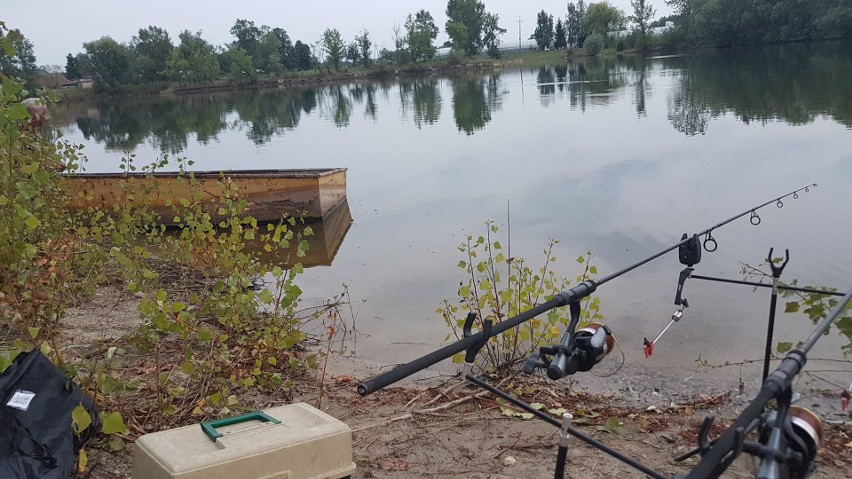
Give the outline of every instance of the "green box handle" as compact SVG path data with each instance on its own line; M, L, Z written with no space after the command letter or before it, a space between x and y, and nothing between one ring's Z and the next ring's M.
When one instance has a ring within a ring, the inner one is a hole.
M215 430L218 427L222 427L249 421L256 420L263 422L270 422L274 424L279 424L282 422L260 411L254 412L228 418L217 420L202 422L200 425L203 431L212 441L216 442L217 438L222 437L222 434Z

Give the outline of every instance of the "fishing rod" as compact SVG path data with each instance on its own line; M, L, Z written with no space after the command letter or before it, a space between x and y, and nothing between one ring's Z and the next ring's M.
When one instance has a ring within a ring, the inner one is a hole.
M463 366L465 375L471 370L477 353L488 340L541 314L556 308L568 305L572 312L572 317L559 345L542 349L538 356L530 360L524 369L545 368L549 377L555 380L593 366L595 360L600 356L601 344L606 344L606 335L611 335L607 328L599 328L605 333L596 332L589 337L575 338L575 331L579 321L579 301L593 293L598 287L674 250L679 248L679 259L683 264L694 265L700 261L702 247L709 252L717 251L718 242L712 235L713 231L749 214L751 224L758 225L761 221L757 211L773 203L779 208L783 207L783 200L789 197L798 198L800 192L808 192L817 185L813 183L777 197L746 210L691 236L684 234L680 241L644 259L595 281L588 280L555 295L552 299L496 324L489 320L485 321L483 328L475 334L470 331L475 317L472 313L468 315L464 329L465 333L462 339L358 384L357 391L362 396L372 393L463 351L467 351ZM583 339L575 345L575 339Z

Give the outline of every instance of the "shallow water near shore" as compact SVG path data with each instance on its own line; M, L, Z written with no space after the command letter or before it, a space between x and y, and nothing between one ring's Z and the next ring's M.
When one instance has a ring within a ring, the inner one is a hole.
M759 212L763 222L755 228L744 218L713 233L720 249L705 254L695 273L740 279L740 262L759 264L772 246L777 254L788 247L792 258L781 279L845 290L852 285L852 252L845 241L852 233L850 217L852 166L852 66L848 43L818 43L708 52L668 58L585 59L566 64L446 77L435 76L298 89L227 92L193 96L118 99L60 106L53 116L68 140L86 145L89 171L116 171L121 157L132 151L140 165L166 153L191 158L199 169L348 167L348 199L353 221L330 265L308 268L300 280L306 304L316 304L349 286L357 316L357 342L347 344L350 354L384 363L404 362L441 346L448 330L435 310L443 298L453 299L465 273L455 265L462 259L456 247L466 236L485 233L484 221L494 219L505 234L511 226L511 254L537 264L548 238L559 239L557 271L572 278L580 269L573 259L591 249L599 271L606 275L677 242L682 233L699 231L748 208L814 182L819 187ZM624 348L627 365L652 377L738 383L740 367L700 368L699 359L715 364L761 358L770 298L767 290L690 280L685 290L691 306L657 345L653 358L643 358L642 337L655 337L669 322L680 263L672 253L599 288L603 313ZM774 341L801 341L813 325L801 314L784 314L781 300ZM811 356L840 360L842 339L834 333L821 341ZM829 381L848 380L848 363L812 363ZM761 366L744 366L742 375L753 385Z

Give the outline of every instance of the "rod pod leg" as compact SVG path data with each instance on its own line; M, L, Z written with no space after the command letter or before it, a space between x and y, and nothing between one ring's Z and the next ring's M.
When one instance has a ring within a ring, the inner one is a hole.
M772 344L775 322L776 308L778 293L778 288L780 284L780 277L785 267L789 260L789 249L785 250L785 259L782 264L776 265L772 260L773 247L770 250L767 258L772 271L773 281L768 323L761 383L767 379L769 372L769 364L772 348Z
M570 437L568 430L571 426L573 418L572 414L565 412L562 416L562 423L561 427L559 445L554 475L554 479L564 479L564 472L567 456L568 441Z

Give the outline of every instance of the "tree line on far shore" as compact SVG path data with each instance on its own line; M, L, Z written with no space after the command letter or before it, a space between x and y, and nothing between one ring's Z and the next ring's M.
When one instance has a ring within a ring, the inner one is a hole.
M127 43L106 36L83 44L83 52L67 54L65 66L37 67L32 43L18 30L9 30L8 37L18 52L14 58L0 61L0 72L32 81L41 72L63 73L69 79L92 78L98 91L114 91L123 86L166 83L200 84L223 80L244 84L254 83L263 77L274 78L306 71L325 72L434 61L437 49L435 43L439 30L431 13L422 9L408 15L402 25L393 25L393 49L378 49L366 28L347 43L336 28L327 28L316 42L293 41L284 28L259 25L248 19L237 19L230 31L235 41L216 47L203 38L201 32L181 31L176 42L165 29L155 26L142 27ZM621 50L662 48L671 50L707 46L724 46L852 37L852 0L829 0L822 2L801 0L664 0L674 11L673 15L656 19L656 10L648 0L631 0L632 11L629 15L605 1L589 3L579 0L567 4L567 14L554 16L543 10L538 13L535 31L531 36L540 50L583 48L586 54L594 55L605 49ZM488 12L482 0L447 0L445 29L450 39L443 46L451 48L447 61L453 63L483 53L495 58L500 56L501 35L507 31L499 25L499 14Z
M564 23L560 16L556 19L545 11L538 12L535 32L532 36L539 49L581 47L593 54L605 48L645 50L658 47L670 50L701 47L723 47L812 40L852 38L852 0L830 0L823 2L805 0L664 0L673 10L673 14L655 20L656 10L649 0L631 0L632 11L628 14L605 1L586 4L583 0L568 3Z

